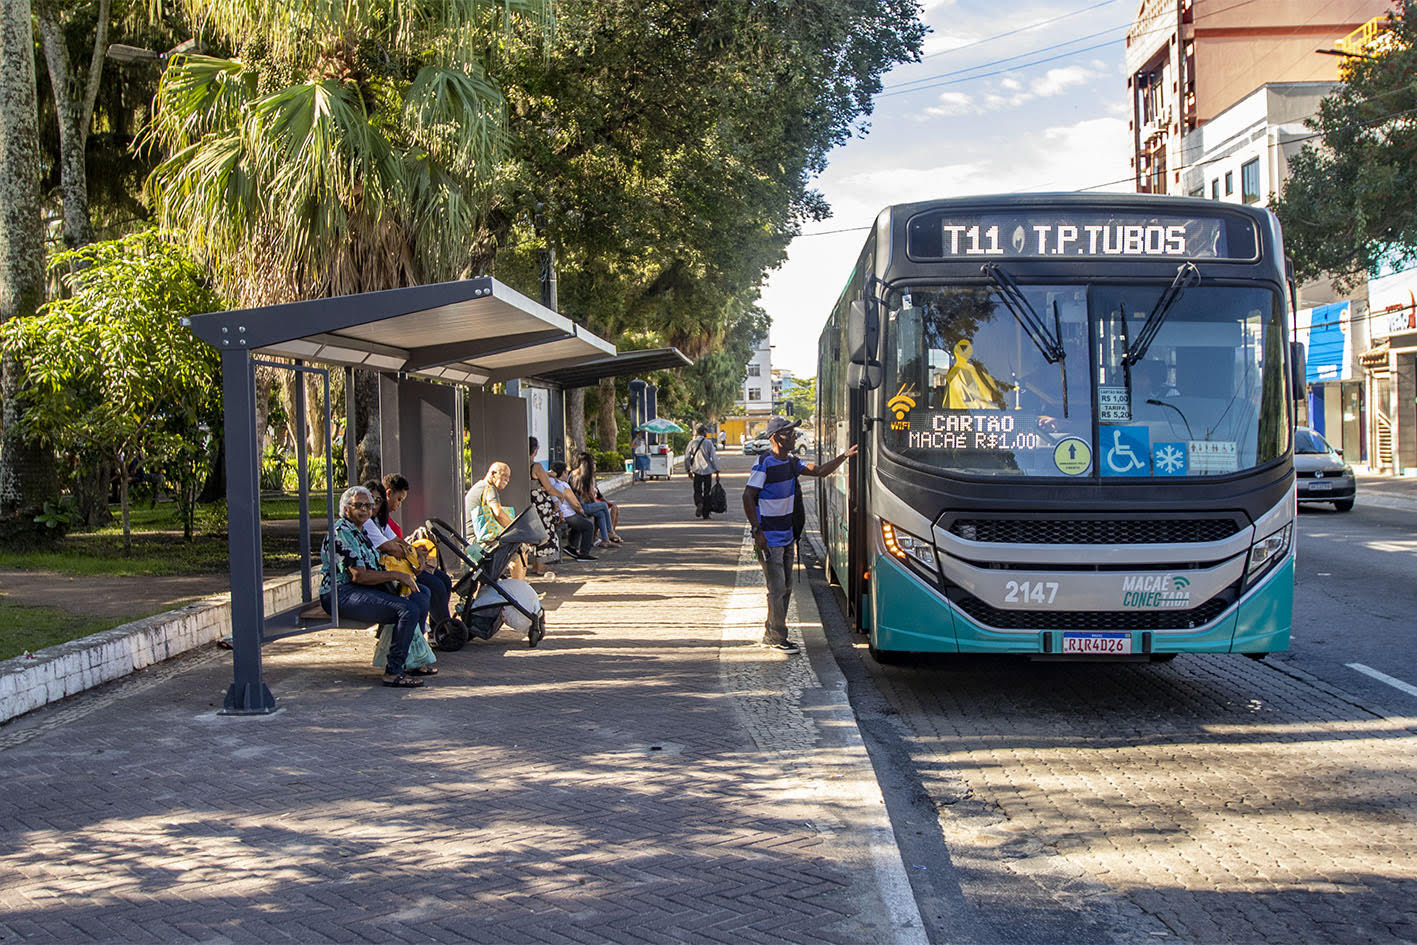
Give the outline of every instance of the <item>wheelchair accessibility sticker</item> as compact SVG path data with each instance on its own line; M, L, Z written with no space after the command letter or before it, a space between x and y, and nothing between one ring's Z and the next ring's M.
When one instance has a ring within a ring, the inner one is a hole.
M1134 426L1111 426L1103 428L1101 438L1101 473L1105 476L1149 476L1151 453L1148 426Z

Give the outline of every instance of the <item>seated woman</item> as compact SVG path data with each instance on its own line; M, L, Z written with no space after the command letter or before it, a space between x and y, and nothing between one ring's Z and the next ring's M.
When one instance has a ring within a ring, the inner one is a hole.
M570 473L568 481L580 504L583 513L593 520L601 536L594 544L598 547L607 547L611 542L619 543L623 540L615 533L610 511L610 506L600 494L595 478L595 469L593 457L587 452L581 452L578 457L577 465Z
M414 635L428 615L428 593L419 587L412 574L382 570L380 556L364 529L374 505L371 493L361 485L344 490L339 501L340 516L336 521L333 534L326 537L321 549L323 571L319 597L327 611L333 613L336 599L340 615L375 623L392 623L393 629L383 680L385 686L407 688L422 686L422 681L413 677L432 673L416 670L405 671L405 661ZM378 585L395 582L411 590L408 598L390 593Z
M563 497L558 502L559 511L570 531L570 542L565 550L571 557L580 560L595 560L595 556L590 554L595 525L584 513L575 492L563 478L567 469L564 463L558 461L551 464L550 473L551 480Z
M385 497L381 503L373 481L365 484L374 496L376 508L365 528L376 527L386 536L391 536L408 546L401 528L391 516L398 511L411 490L408 480L400 474L392 473L384 476L380 485ZM451 618L449 607L452 585L451 577L417 548L420 569L415 576L418 584L429 592L431 628ZM375 545L383 553L383 547Z
M537 576L548 575L547 565L559 562L561 553L558 530L562 520L558 503L566 497L535 458L539 447L538 438L529 436L530 479L532 480L531 501L547 532L548 539L530 548L530 573Z

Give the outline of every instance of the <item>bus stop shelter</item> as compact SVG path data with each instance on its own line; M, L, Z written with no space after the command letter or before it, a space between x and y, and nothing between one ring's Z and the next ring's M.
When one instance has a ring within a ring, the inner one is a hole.
M224 713L261 715L275 710L275 699L261 677L261 646L267 640L332 624L306 621L300 613L264 614L261 540L256 365L325 373L311 364L361 368L380 373L381 447L416 474L457 469L457 474L424 477L420 505L411 506L411 515L459 509L447 519L460 522L464 399L485 384L537 375L559 384L558 373L593 362L608 370L617 355L614 346L561 315L493 279L483 278L199 315L184 321L194 334L220 351L224 408L234 680L226 695ZM525 458L525 407L489 397L480 399L472 421L504 437L505 458ZM302 501L302 601L311 603L308 515ZM305 482L304 437L298 436L299 465ZM293 364L262 361L273 357L292 359Z

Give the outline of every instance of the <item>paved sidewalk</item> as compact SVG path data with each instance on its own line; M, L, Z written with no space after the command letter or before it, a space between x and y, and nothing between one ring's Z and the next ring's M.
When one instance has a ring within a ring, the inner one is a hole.
M379 688L367 632L329 631L274 644L265 651L267 679L282 709L268 718L216 716L230 673L230 654L205 652L0 726L0 759L7 787L0 805L0 936L7 942L473 941L478 942L924 942L867 757L804 583L794 631L808 642L808 655L791 659L754 646L764 614L761 580L744 540L740 510L706 524L691 518L688 481L682 477L618 492L626 543L595 562L560 565L556 582L545 583L549 636L535 651L508 633L440 657L441 674L420 691ZM724 484L736 503L749 464L737 460Z
M1357 504L1379 507L1409 509L1417 509L1417 477L1411 476L1398 477L1373 474L1361 470L1356 474L1357 486Z

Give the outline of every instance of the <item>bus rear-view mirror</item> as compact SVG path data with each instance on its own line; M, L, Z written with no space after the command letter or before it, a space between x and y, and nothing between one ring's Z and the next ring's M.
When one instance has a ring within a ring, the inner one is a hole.
M882 366L877 358L879 346L879 319L876 306L861 299L851 301L847 325L847 348L849 361L847 377L848 385L855 388L874 389L882 382Z
M1306 358L1306 351L1304 345L1299 342L1290 342L1290 348L1291 356L1290 361L1291 385L1292 395L1295 400L1302 399L1305 395L1307 381Z

